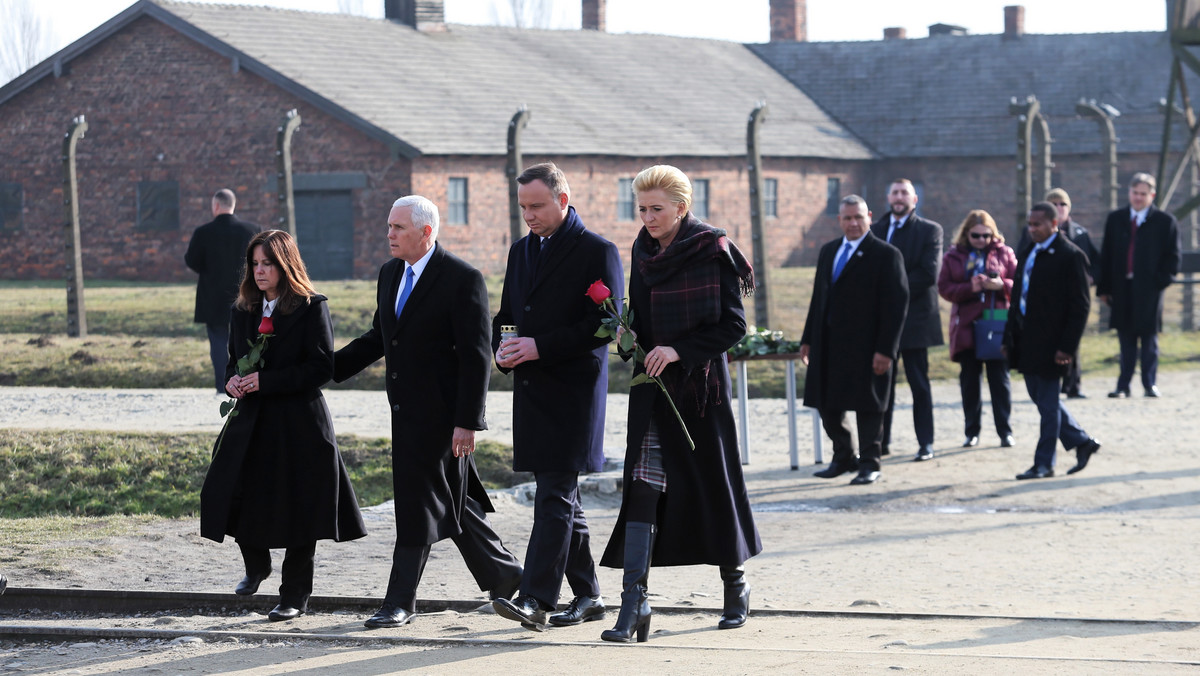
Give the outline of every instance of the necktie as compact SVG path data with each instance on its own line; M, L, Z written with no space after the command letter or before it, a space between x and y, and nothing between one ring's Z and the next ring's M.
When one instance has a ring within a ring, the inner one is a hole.
M846 242L834 265L832 277L833 281L836 282L844 268L848 260L851 248L851 242Z
M1036 255L1042 247L1040 244L1033 248L1027 260L1024 268L1022 288L1020 298L1020 311L1022 315L1026 315L1026 299L1030 283L1031 272L1035 262Z
M413 267L409 266L406 272L405 282L396 302L396 315L398 319L400 316L405 304L411 293L414 282L415 275Z
M904 221L893 220L889 229L887 240L890 244L896 231L900 228Z
M1134 273L1134 253L1136 240L1138 229L1138 223L1136 215L1131 219L1130 230L1130 240L1127 253L1127 278L1132 278Z

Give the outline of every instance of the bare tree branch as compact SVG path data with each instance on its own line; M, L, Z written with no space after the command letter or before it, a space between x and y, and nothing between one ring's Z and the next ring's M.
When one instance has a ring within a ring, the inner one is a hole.
M53 48L53 34L50 26L34 9L31 0L3 0L0 4L0 84L18 76L48 56Z
M553 0L506 0L511 10L515 27L522 28L550 28L553 24Z

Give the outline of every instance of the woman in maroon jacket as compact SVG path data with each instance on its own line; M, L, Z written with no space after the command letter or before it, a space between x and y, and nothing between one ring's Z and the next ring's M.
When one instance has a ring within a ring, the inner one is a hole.
M959 227L953 246L945 254L937 283L939 294L953 304L950 317L949 340L951 359L961 364L960 385L965 421L964 448L978 445L981 428L981 374L986 369L996 430L1004 447L1014 446L1009 419L1011 407L1011 390L1006 362L1002 359L981 360L976 357L973 325L993 303L996 309L1008 308L1013 286L1017 259L1012 249L1006 246L993 218L984 210L972 210Z

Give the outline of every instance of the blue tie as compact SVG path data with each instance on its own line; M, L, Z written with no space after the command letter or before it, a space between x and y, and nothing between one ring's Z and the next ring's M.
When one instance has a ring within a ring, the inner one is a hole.
M1025 264L1023 275L1023 280L1020 298L1020 311L1023 316L1026 314L1026 299L1030 282L1031 272L1038 252L1043 247L1039 244L1033 248Z
M849 241L847 241L838 257L835 261L832 277L833 282L836 282L844 268L848 260L852 245Z
M413 267L409 266L406 273L405 282L396 302L396 315L398 319L400 316L405 304L411 293L415 275Z

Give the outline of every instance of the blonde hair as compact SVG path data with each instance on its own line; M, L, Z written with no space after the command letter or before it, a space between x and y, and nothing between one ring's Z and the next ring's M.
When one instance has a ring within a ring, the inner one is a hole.
M954 245L970 248L969 237L970 230L978 225L985 225L992 233L992 241L996 243L1003 243L1004 239L991 215L983 210L972 210L967 215L960 226L954 240Z
M676 167L668 165L655 165L641 171L635 178L633 182L633 191L635 195L654 190L662 190L673 203L682 204L689 210L692 200L692 184L686 175Z

